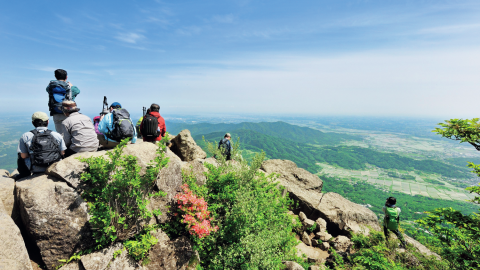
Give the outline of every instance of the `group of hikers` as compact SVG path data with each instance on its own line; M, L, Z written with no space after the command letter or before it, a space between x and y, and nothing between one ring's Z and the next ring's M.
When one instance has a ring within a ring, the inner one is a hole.
M110 105L107 111L102 112L101 116L96 116L93 121L86 115L79 113L79 109L74 99L80 94L80 90L67 81L68 77L66 70L58 69L54 72L56 80L52 80L46 88L49 99L48 104L49 110L54 122L56 132L48 130L49 116L43 112L35 112L32 116L32 123L35 128L21 136L17 150L18 154L17 165L18 174L17 179L44 172L48 166L62 159L81 152L95 152L100 149L111 149L118 145L122 140L127 139L133 144L137 142L137 137L142 137L144 142L158 142L165 136L166 128L164 119L159 113L160 105L153 103L137 126L134 126L129 113L119 102L115 102Z
M95 152L100 149L110 149L115 147L123 140L128 138L130 143L136 143L137 137L141 137L143 141L156 143L164 137L166 132L166 127L164 119L160 114L160 106L154 102L134 127L129 113L119 102L115 102L110 105L107 112L93 118L93 122L89 117L80 113L75 100L80 91L77 87L68 82L67 72L61 68L54 71L56 80L52 80L46 88L49 98L48 104L50 113L53 119L56 131L48 130L49 116L43 112L35 112L32 116L32 123L35 129L25 133L20 138L17 150L18 154L17 167L18 172L17 179L44 172L53 163L77 153L86 152ZM400 208L395 205L397 200L393 197L389 197L382 209L385 215L383 225L385 237L388 241L389 230L393 232L401 242L401 247L405 246L404 238L398 229ZM231 159L232 150L231 135L227 132L224 137L219 143L218 147L227 160Z

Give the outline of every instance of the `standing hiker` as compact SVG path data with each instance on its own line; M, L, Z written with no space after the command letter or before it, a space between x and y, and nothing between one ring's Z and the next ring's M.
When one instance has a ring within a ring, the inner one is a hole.
M165 135L166 131L166 127L164 118L159 114L160 106L154 103L150 107L150 112L147 111L146 115L144 116L142 121L140 125L140 130L142 134L143 140L146 142L153 142L160 141Z
M219 143L218 149L220 149L222 154L225 156L226 160L231 160L231 155L232 149L231 140L230 142L231 137L230 133L226 133L224 136L224 137Z
M65 157L67 157L80 152L96 152L99 144L93 123L89 117L78 112L81 109L77 107L75 102L70 100L66 100L62 102L62 110L67 118L62 123L64 132L63 136L68 149L66 150Z
M17 163L19 175L15 178L18 179L29 176L33 173L43 173L49 165L60 160L65 153L66 145L62 137L59 133L49 130L48 127L49 118L47 114L43 112L35 112L32 116L32 123L35 128L31 131L24 133L21 137L17 148L18 156Z
M385 204L382 209L385 214L383 225L384 234L387 242L389 238L389 231L393 232L401 242L401 248L405 248L405 244L404 237L398 229L401 209L395 205L396 203L396 197L388 197Z
M113 148L119 144L124 138L129 138L132 144L137 142L137 138L136 131L128 111L122 107L120 103L114 101L109 108L110 113L100 116L100 122L98 126L98 131L104 135L98 134L98 139L102 148L107 149Z
M80 92L80 90L69 82L67 82L68 76L66 71L62 69L58 69L54 72L56 80L52 80L47 87L46 90L49 95L49 99L48 103L50 114L53 118L55 128L58 133L63 134L62 127L63 129L62 123L66 118L61 108L62 103L66 97L71 95L71 99L74 101L76 97Z

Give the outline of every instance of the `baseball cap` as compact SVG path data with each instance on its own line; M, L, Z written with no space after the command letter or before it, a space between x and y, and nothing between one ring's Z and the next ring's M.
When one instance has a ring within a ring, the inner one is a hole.
M43 121L48 121L49 119L48 115L46 113L39 111L37 112L35 112L32 116L32 121L39 119Z
M230 133L226 133L224 137L231 137L231 134Z

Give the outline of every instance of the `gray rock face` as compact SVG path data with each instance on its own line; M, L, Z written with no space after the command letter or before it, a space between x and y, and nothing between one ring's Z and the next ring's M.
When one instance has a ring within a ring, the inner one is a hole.
M63 266L58 270L85 270L82 265L81 262L77 261L75 261Z
M312 244L311 240L309 236L306 232L303 232L302 237L302 242L306 244L308 246L312 246Z
M77 192L65 183L46 175L38 175L25 178L17 182L17 198L22 221L30 236L36 243L39 248L43 260L49 269L51 269L60 264L57 260L64 259L68 259L72 254L80 249L87 248L92 242L90 229L88 223L87 208L86 204Z
M297 256L302 257L302 254L305 254L309 262L324 262L329 255L328 252L324 251L320 249L308 246L301 242L296 246L297 250Z
M113 254L114 252L123 248L123 245L120 243L116 243L116 244L108 248L103 249L93 253L85 255L81 257L81 262L83 266L86 270L102 270L106 269L110 262L113 258Z
M11 215L0 210L0 269L17 270L32 270L32 266L29 258L25 244L19 229L14 222L10 216ZM4 208L1 202L0 203L0 208Z
M55 163L50 166L49 167L46 172L47 174L67 182L71 186L77 189L77 188L81 187L81 182L80 178L81 174L86 168L86 164L78 160L78 158L84 158L104 156L107 159L106 151L100 151L98 152L87 152L79 153ZM125 155L132 155L137 157L137 161L141 168L141 173L144 173L148 165L156 156L157 145L150 143L137 143L135 144L129 144L124 148L123 153Z
M348 237L340 235L334 239L332 243L335 250L339 252L349 252L351 247L353 246L353 244Z
M204 161L204 163L209 163L215 166L216 167L218 167L218 163L216 159L212 157L208 157L210 158L206 158Z
M324 241L329 241L332 237L332 235L326 232L318 232L315 234L315 238L320 239L320 240L326 242Z
M327 223L324 219L320 218L319 218L315 221L317 225L316 229L320 232L326 232L327 228Z
M323 243L319 244L319 248L325 251L328 251L330 248L330 244L327 242L321 242Z
M286 268L284 269L289 270L304 270L304 268L299 264L295 262L291 261L287 261L285 262L284 263L284 264Z
M261 167L262 170L269 174L272 173L276 173L280 174L278 179L282 185L288 188L292 185L302 188L306 190L314 190L319 192L322 190L323 182L319 177L301 168L298 168L294 162L287 160L282 160L274 159L272 160L268 160L263 163Z
M12 219L16 220L18 216L16 207L15 202L15 180L9 177L8 176L6 171L2 170L0 170L0 201L2 201L5 209L6 213L12 217Z
M182 162L182 169L185 173L189 174L193 174L196 179L196 183L199 185L203 185L205 184L207 179L204 173L209 171L208 170L203 164L202 160L196 160L186 162Z
M190 269L195 269L194 265L189 266L189 262L197 256L199 256L193 250L192 245L188 239L184 236L183 236L172 241L170 241L167 235L162 231L159 231L153 235L160 241L149 251L149 256L150 262L143 268L146 270L155 270L159 269L172 270L182 270Z
M262 165L261 169L267 173L276 173L280 174L279 181L281 185L287 187L290 197L299 202L301 209L310 219L315 220L321 217L332 227L328 229L333 235L344 234L351 232L359 233L360 232L368 233L367 225L372 227L373 229L380 230L377 217L372 211L360 205L353 203L336 193L331 193L321 194L321 190L323 183L318 177L305 170L296 167L294 162L286 160L267 160Z
M308 218L306 216L305 213L301 212L300 212L298 216L300 220L301 221L303 221Z
M313 227L316 224L315 221L311 220L307 218L302 221L302 224L305 230L306 229Z
M10 173L6 170L2 169L0 169L0 177L10 177Z
M192 161L196 159L206 159L206 154L196 143L193 139L191 135L189 130L182 130L172 141L171 150L184 161Z
M409 244L413 245L418 251L426 256L432 256L436 257L439 260L441 260L441 258L437 253L433 252L423 245L414 239L412 238L407 235L403 235L406 242Z

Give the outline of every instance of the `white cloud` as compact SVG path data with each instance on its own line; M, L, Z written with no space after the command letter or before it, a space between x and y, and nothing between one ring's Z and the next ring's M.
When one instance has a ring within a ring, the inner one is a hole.
M72 19L61 15L56 14L56 15L61 21L65 23L70 24L72 23Z
M480 24L458 24L456 25L451 25L439 27L420 29L419 33L423 34L427 33L428 34L453 34L469 32L476 32L471 34L477 34L480 29Z
M128 43L135 44L140 40L145 38L145 36L144 35L132 32L127 32L129 33L119 33L115 38L121 41Z
M184 27L180 29L177 29L176 32L177 34L185 36L190 36L198 34L203 30L200 27L196 26L190 26L188 27Z

